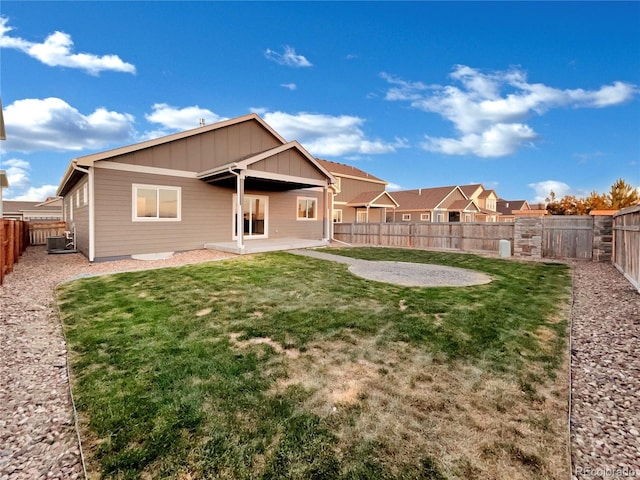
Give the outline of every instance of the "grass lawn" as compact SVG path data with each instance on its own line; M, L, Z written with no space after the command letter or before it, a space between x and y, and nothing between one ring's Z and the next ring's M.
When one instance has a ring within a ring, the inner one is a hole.
M80 416L84 448L93 478L194 478L465 479L544 479L568 477L566 338L571 289L570 269L564 265L507 261L474 256L399 249L355 248L330 250L334 253L372 260L392 260L431 263L475 269L494 277L491 284L460 288L409 288L366 280L349 274L346 265L282 253L271 253L185 267L127 273L79 280L61 286L57 294L70 351L73 389Z

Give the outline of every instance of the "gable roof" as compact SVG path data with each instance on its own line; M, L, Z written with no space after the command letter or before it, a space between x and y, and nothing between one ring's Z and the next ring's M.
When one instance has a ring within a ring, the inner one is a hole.
M375 191L373 192L363 192L358 195L347 203L347 206L360 207L387 207L394 208L399 206L398 202L386 191Z
M321 172L323 176L327 178L330 184L335 183L335 179L330 172L325 169L316 158L309 154L300 143L296 141L292 141L266 151L253 155L242 160L222 165L206 171L197 173L195 177L204 180L211 180L220 177L231 175L231 171L237 171L248 170L250 166L268 158L289 150L296 150ZM305 184L305 179L300 178L301 185Z
M511 215L513 211L530 210L530 206L526 200L509 200L499 199L496 203L496 211L501 214L506 215Z
M485 190L482 184L470 184L468 185L459 186L459 187L468 199L469 198L479 189Z
M387 185L387 182L364 171L353 166L331 161L322 159L317 159L321 165L335 176L361 179L373 182L380 183Z
M457 211L474 212L478 212L481 210L476 204L473 200L464 200L456 200L450 204L447 208L448 210Z
M393 197L399 204L398 210L432 210L436 208L450 196L454 191L458 190L463 198L467 198L459 187L455 186L438 187L398 191L393 191Z
M87 167L92 166L95 162L134 152L148 148L165 144L182 139L250 121L254 121L258 123L268 131L275 139L282 144L287 144L286 140L270 126L257 114L251 112L251 114L180 132L113 149L102 151L72 159L65 172L58 188L57 195L63 194L66 190L66 186L69 181L76 177L78 172L77 167Z

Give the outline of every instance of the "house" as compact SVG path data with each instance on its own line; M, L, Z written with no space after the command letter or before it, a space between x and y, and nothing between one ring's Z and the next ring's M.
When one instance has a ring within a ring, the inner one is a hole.
M396 223L403 222L473 222L480 211L478 205L467 197L459 186L444 186L446 187L424 188L411 190L393 191L394 198L399 204L389 221Z
M43 202L23 201L18 201L8 200L2 201L2 217L10 219L26 221L58 221L62 219L62 198L52 197Z
M291 239L306 241L305 246L326 244L330 238L331 224L330 202L335 177L296 141L288 142L255 113L183 132L73 159L62 178L57 194L63 197L63 216L75 233L77 249L91 261L124 257L145 258L206 247L248 254L261 241L287 242Z
M515 221L516 215L521 215L525 214L531 210L529 203L525 200L510 200L498 199L496 205L496 209L500 215L500 221Z
M319 159L318 162L335 177L336 182L333 186L332 209L332 222L337 223L382 223L386 221L387 211L398 207L398 203L386 190L387 182L353 166L326 160Z
M499 221L500 214L497 210L497 204L498 196L493 189L486 190L482 184L469 184L460 187L468 199L473 200L481 211L475 216L475 221L482 222L494 222Z

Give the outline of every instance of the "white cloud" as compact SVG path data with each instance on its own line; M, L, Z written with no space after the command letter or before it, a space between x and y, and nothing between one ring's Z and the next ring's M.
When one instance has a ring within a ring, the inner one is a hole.
M527 185L534 190L535 194L533 201L537 203L545 203L545 199L550 197L550 193L552 190L555 194L557 200L566 195L570 195L574 194L573 189L567 184L563 182L554 180L547 180L529 184Z
M70 35L66 33L57 31L51 34L41 43L36 43L17 37L13 37L8 35L13 28L8 26L9 18L0 16L0 47L16 49L49 66L57 66L81 69L92 75L96 75L103 71L113 71L129 73L136 73L135 65L123 61L116 55L105 55L101 56L87 53L73 53L74 44Z
M343 156L349 154L381 154L393 152L398 148L406 147L406 140L398 139L391 143L376 139L368 139L361 128L365 120L359 117L346 115L334 116L324 114L300 113L294 115L282 112L268 112L263 115L266 122L285 138L298 140L312 154L318 156Z
M425 149L453 155L471 154L483 157L509 156L537 139L537 134L525 121L535 114L541 115L553 108L565 107L582 108L600 108L622 104L632 99L639 91L635 85L619 82L603 86L596 90L572 89L559 89L536 83L529 83L525 72L518 69L485 73L464 65L457 65L449 77L460 85L441 86L407 81L386 73L380 74L390 85L385 98L390 101L407 101L415 108L428 112L436 113L452 123L459 134L458 138L428 138L423 145Z
M163 128L150 132L146 132L144 138L156 138L177 131L182 131L197 128L200 124L200 119L204 119L205 124L216 123L227 119L209 110L202 108L196 105L182 108L175 107L164 103L159 103L152 106L153 113L144 115L148 122L160 124Z
M29 174L30 164L22 159L12 158L2 162L2 168L6 170L9 186L4 192L3 197L7 200L30 201L44 201L47 197L54 196L57 189L56 185L45 185L37 187L32 186Z
M393 183L389 183L386 188L387 191L398 191L403 190L403 187L397 184Z
M284 48L283 54L270 49L265 50L265 57L281 65L297 68L304 67L310 67L313 65L304 56L296 53L295 49L287 45Z
M500 123L478 134L472 133L464 135L458 139L452 138L438 138L426 137L426 141L420 145L426 150L452 155L466 155L470 154L484 158L505 156L514 153L526 142L532 143L537 137L534 131L526 125L520 124L504 124Z
M292 91L293 91L297 89L297 85L294 83L288 83L279 85Z
M125 143L132 140L135 134L133 128L134 117L129 114L109 111L101 107L86 116L59 98L52 97L44 99L28 99L18 100L5 108L4 113L7 135L7 139L2 146L3 150L8 151L31 152L41 150L68 151L77 151L85 149L98 149L114 143Z

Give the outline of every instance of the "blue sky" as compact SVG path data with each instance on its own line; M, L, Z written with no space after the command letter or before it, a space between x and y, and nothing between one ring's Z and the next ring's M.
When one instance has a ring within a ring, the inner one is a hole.
M52 2L2 1L0 13L0 86L7 136L0 146L0 168L7 171L11 187L3 193L5 199L43 200L53 194L71 158L199 126L200 117L208 124L256 111L287 140L298 140L316 157L352 164L390 182L390 190L482 182L505 199L543 200L552 188L557 194L587 195L593 189L604 193L619 176L640 187L640 2L469 2L269 2Z

